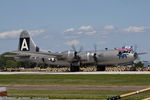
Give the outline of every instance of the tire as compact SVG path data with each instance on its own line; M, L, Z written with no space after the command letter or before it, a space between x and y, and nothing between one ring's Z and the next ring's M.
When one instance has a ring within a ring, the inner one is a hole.
M73 62L70 67L70 71L72 72L76 72L80 71L80 62Z
M136 67L132 67L131 66L130 71L136 71Z
M97 65L97 71L105 71L106 67L107 66L103 66Z
M80 71L80 67L78 66L70 66L70 72L76 72Z

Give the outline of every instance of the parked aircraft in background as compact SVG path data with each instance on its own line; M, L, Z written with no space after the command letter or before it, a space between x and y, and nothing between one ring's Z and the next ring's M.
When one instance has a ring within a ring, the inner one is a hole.
M75 50L70 50L57 53L45 52L40 51L40 48L35 44L27 31L22 31L24 32L21 32L19 40L18 51L15 51L11 52L16 54L12 55L6 55L6 57L12 57L16 60L20 60L23 61L27 60L32 62L49 64L54 65L65 66L69 66L71 72L79 71L81 65L96 65L97 67L97 71L105 71L105 67L111 65L115 65L127 63L133 63L134 60L137 59L139 54L134 50L133 51L133 46L125 46L121 48L112 49L112 50L107 49L103 50L84 51L80 51L78 52L74 49Z

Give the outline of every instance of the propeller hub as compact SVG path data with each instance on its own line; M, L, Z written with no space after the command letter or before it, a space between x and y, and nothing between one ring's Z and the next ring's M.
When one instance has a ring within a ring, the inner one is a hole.
M94 52L93 57L95 62L97 62L97 54L95 53Z
M136 51L134 54L134 58L137 59L138 57L138 55Z

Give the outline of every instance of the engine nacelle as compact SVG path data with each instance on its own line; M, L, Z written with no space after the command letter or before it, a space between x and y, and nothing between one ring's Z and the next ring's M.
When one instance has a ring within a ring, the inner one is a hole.
M62 53L63 57L66 58L70 59L71 61L75 56L75 51L71 50L63 52Z

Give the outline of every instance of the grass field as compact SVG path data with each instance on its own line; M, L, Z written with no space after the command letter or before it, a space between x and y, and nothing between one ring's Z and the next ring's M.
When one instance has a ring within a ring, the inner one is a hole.
M107 74L103 75L55 75L36 75L38 74L30 75L24 75L20 74L18 75L0 75L0 84L3 85L3 84L8 85L17 85L15 84L24 85L92 85L96 86L100 85L109 86L150 86L150 75L105 75Z
M149 87L150 85L150 75L40 75L36 74L32 75L25 75L19 74L17 75L0 75L0 85L3 86L7 86L5 85L11 86L18 85L16 86L31 85L40 85L44 86L44 85L70 86L92 86L90 87L97 86L145 86ZM105 99L108 97L119 95L125 93L131 92L129 89L128 91L122 90L77 90L52 90L47 90L19 89L8 89L8 96L23 97L21 96L34 97L47 97L55 99ZM140 100L143 98L150 97L150 92L146 92L138 95L133 96L123 99L124 100Z
M20 97L40 97L38 96L43 97L49 97L51 99L98 99L102 100L107 98L110 97L126 93L130 92L132 91L109 91L103 90L105 91L100 91L94 90L96 91L79 90L68 90L70 91L62 90L8 90L9 95L7 96ZM140 100L144 98L146 98L150 96L150 93L148 92L144 93L141 93L143 94L136 95L122 99L123 100Z

